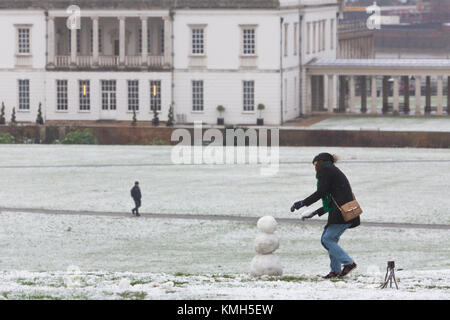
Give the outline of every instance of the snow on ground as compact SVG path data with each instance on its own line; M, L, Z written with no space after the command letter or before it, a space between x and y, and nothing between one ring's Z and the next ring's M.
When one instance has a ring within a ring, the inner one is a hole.
M328 273L328 258L320 243L322 227L313 225L279 225L277 233L281 240L280 249L275 253L281 257L285 275L281 278L249 278L250 263L255 254L253 244L258 231L255 224L226 221L210 221L22 213L3 211L0 216L0 299L68 299L335 299L450 299L450 234L448 230L373 228L360 227L347 231L341 239L342 244L359 265L348 279L336 281L323 280L318 276ZM448 200L450 149L306 148L280 148L281 164L277 175L267 177L260 174L260 167L255 165L173 165L170 159L171 147L119 146L60 146L14 145L0 147L0 207L128 212L133 204L128 193L135 180L140 180L144 198L142 212L260 216L295 217L301 215L289 213L290 204L313 193L316 183L311 159L318 153L325 151L341 155L340 167L347 175L364 210L362 221L449 224L450 220ZM378 290L388 260L396 260L400 289Z
M320 243L321 227L308 225L279 225L276 232L281 239L280 249L275 253L281 257L285 275L280 278L250 278L249 273L251 260L254 255L253 242L258 232L255 224L220 221L211 221L156 219L143 219L123 217L81 216L14 213L3 211L0 218L0 298L13 299L254 299L365 299L450 299L450 248L446 245L450 240L450 233L446 230L391 229L358 227L347 231L341 239L341 244L358 263L358 267L347 279L334 281L324 280L319 276L327 273L329 260ZM387 260L395 260L400 290L391 289L381 290L377 288L384 277Z
M450 159L450 149L340 148L303 147L299 148L280 148L280 166L278 174L271 176L262 176L258 165L173 165L170 158L172 146L122 146L2 145L0 151L0 207L29 208L42 208L62 210L84 210L118 212L129 212L133 204L128 192L136 179L140 181L143 194L142 212L155 213L174 213L228 215L295 217L301 213L291 214L289 209L293 202L304 198L314 192L316 187L315 175L311 160L317 153L325 151L341 155L341 163L337 164L349 178L356 196L364 210L363 221L450 224L450 209L447 192L450 188L448 176ZM318 208L320 202L310 208Z
M305 129L313 129L344 130L371 130L394 131L421 131L444 132L450 132L450 117L431 117L427 116L409 117L403 117L381 116L377 117L363 116L339 116L337 117L332 117L312 125Z

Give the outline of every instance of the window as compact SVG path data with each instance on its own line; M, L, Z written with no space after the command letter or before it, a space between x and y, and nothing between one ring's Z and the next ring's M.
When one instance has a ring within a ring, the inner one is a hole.
M160 32L160 42L161 50L161 54L164 54L165 50L165 34L164 25L161 25Z
M193 111L203 111L204 109L204 96L203 92L204 88L202 79L199 81L192 81L192 91Z
M150 82L150 104L151 110L155 110L155 106L157 111L161 111L161 81L159 80L156 81L152 80Z
M306 38L307 44L306 42L307 46L306 50L307 52L305 53L309 54L310 52L310 41L311 41L310 37L311 29L311 25L310 27L311 23L309 21L307 24L307 40Z
M326 35L325 31L326 27L326 20L323 20L322 23L322 50L325 51L325 47L326 47L325 43Z
M243 107L244 111L254 111L254 81L243 81Z
M294 103L294 107L297 108L298 102L297 103L298 99L298 93L297 89L298 91L297 84L297 77L294 77L294 100L293 98Z
M316 34L316 27L317 23L315 22L313 22L313 34L312 38L313 42L312 47L312 53L315 53L316 51L316 41L317 43L316 39L317 35Z
M102 30L99 26L98 33L98 52L101 53L102 51ZM90 51L92 54L93 50L93 30L91 27L90 38Z
M204 29L202 28L193 28L192 31L192 54L204 55Z
M57 97L57 110L62 111L67 111L68 109L68 81L66 80L56 80L56 84L57 88L56 87Z
M318 21L318 52L321 52L322 50L322 21Z
M18 52L20 54L30 54L30 28L24 28L22 27L17 29L17 30Z
M89 111L90 109L90 81L88 80L79 80L79 110L84 111Z
M284 43L284 56L288 56L288 36L289 24L287 23L285 24L284 25L284 30L285 28L284 32L285 36Z
M19 110L29 110L30 108L30 84L28 79L24 80L18 80L19 106Z
M128 110L131 111L135 110L138 111L139 109L139 81L137 80L128 80Z
M242 31L242 41L243 49L242 53L245 55L255 55L256 53L256 32L255 28L244 28Z
M141 53L142 53L142 28L139 28L138 39L138 52ZM150 29L147 29L147 53L151 52L150 51L151 44L150 40Z
M294 23L293 41L294 47L294 55L297 55L298 51L298 23Z
M116 110L116 80L101 80L102 104L102 110Z
M285 106L284 108L284 112L287 113L289 107L288 98L288 80L286 79L284 79L284 101L283 105Z
M330 22L330 49L334 49L334 19L331 19Z

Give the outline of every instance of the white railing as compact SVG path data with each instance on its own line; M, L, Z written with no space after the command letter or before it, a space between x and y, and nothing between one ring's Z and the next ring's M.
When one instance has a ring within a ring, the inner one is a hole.
M93 61L92 56L77 56L77 58L76 62L77 66L82 67L89 67L91 66Z
M125 65L129 67L140 67L142 64L142 56L126 56L125 59Z
M70 63L70 56L55 56L55 63L56 67L69 67Z
M148 56L148 64L149 66L158 67L162 67L164 65L165 61L165 57L163 56Z
M103 67L118 66L119 62L119 56L99 56L99 66Z
M111 55L102 55L98 57L98 67L114 67L119 66L119 56ZM58 67L67 68L71 66L71 55L59 55L55 57L55 66ZM76 67L93 67L93 56L76 56ZM137 56L125 56L125 67L140 67L142 64L142 56L141 55ZM164 56L153 56L148 56L147 61L148 66L155 67L163 67L166 62ZM18 61L16 57L16 64L19 65L24 64L24 65L28 64L28 61Z
M32 64L32 56L30 55L16 55L15 58L15 65L20 67L31 66Z
M240 66L244 68L256 68L258 64L258 61L257 56L249 56L241 55L240 58Z

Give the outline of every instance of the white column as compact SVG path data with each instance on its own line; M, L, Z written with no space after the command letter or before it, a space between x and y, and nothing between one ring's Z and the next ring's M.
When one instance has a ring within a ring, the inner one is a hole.
M377 114L377 89L376 76L371 76L371 113L373 114Z
M47 62L49 66L54 67L55 63L55 34L54 17L50 16L49 16L47 21L48 27L47 49L48 53L48 60Z
M123 16L119 17L118 16L119 22L119 65L124 66L125 64L125 17Z
M99 17L92 17L92 23L93 41L92 45L93 45L92 51L93 57L93 64L94 66L98 66L99 56Z
M148 45L147 41L148 35L148 25L147 23L148 17L141 17L141 30L142 30L141 34L142 52L141 50L142 58L141 65L145 67L148 63L148 50L147 52Z
M399 80L398 76L394 76L393 79L394 80L393 87L393 112L394 114L398 114L399 112Z
M420 115L421 113L421 88L422 76L416 75L415 78L415 115Z
M333 113L334 105L334 75L328 75L328 113Z
M71 65L76 65L77 55L77 30L79 29L73 28L71 30Z
M438 76L437 79L437 115L442 115L443 113L443 76Z
M308 115L312 113L312 100L311 83L311 79L312 79L310 75L306 75L306 81L305 85L306 93L306 108L305 113Z
M172 65L172 40L171 42L172 36L172 23L171 18L172 17L168 16L163 18L164 22L164 55L165 65L169 65L168 66Z
M355 78L354 76L350 76L349 87L350 85L350 94L349 103L350 113L355 113Z

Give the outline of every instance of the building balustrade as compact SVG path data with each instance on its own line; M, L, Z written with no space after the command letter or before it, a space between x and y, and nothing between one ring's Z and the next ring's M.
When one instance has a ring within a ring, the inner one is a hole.
M99 16L90 17L91 21L83 22L91 25L89 45L89 31L69 30L69 35L67 39L67 31L63 31L61 17L49 16L47 20L48 33L47 48L48 52L47 59L47 65L48 69L59 68L83 69L90 68L130 68L137 69L156 68L161 69L170 67L172 63L171 53L172 49L171 39L172 35L172 23L169 16L160 17L160 27L154 28L151 36L154 40L159 34L160 30L164 30L164 37L159 44L156 44L152 52L145 50L137 50L137 44L142 48L146 48L151 44L147 43L147 33L149 24L148 17L140 16L139 29L141 33L138 39L138 34L131 30L136 30L136 16L132 17L118 16L116 26L111 29L100 38L100 30L104 30L105 26L100 20ZM65 45L56 46L57 38L65 37ZM132 18L131 29L127 29L127 20ZM107 42L112 44L106 49L99 49ZM136 41L135 46L129 44L130 34L132 41ZM108 22L111 27L111 16ZM54 22L56 18L60 18L58 22ZM65 47L68 43L69 49ZM90 51L90 55L85 53ZM58 25L58 33L56 31Z

